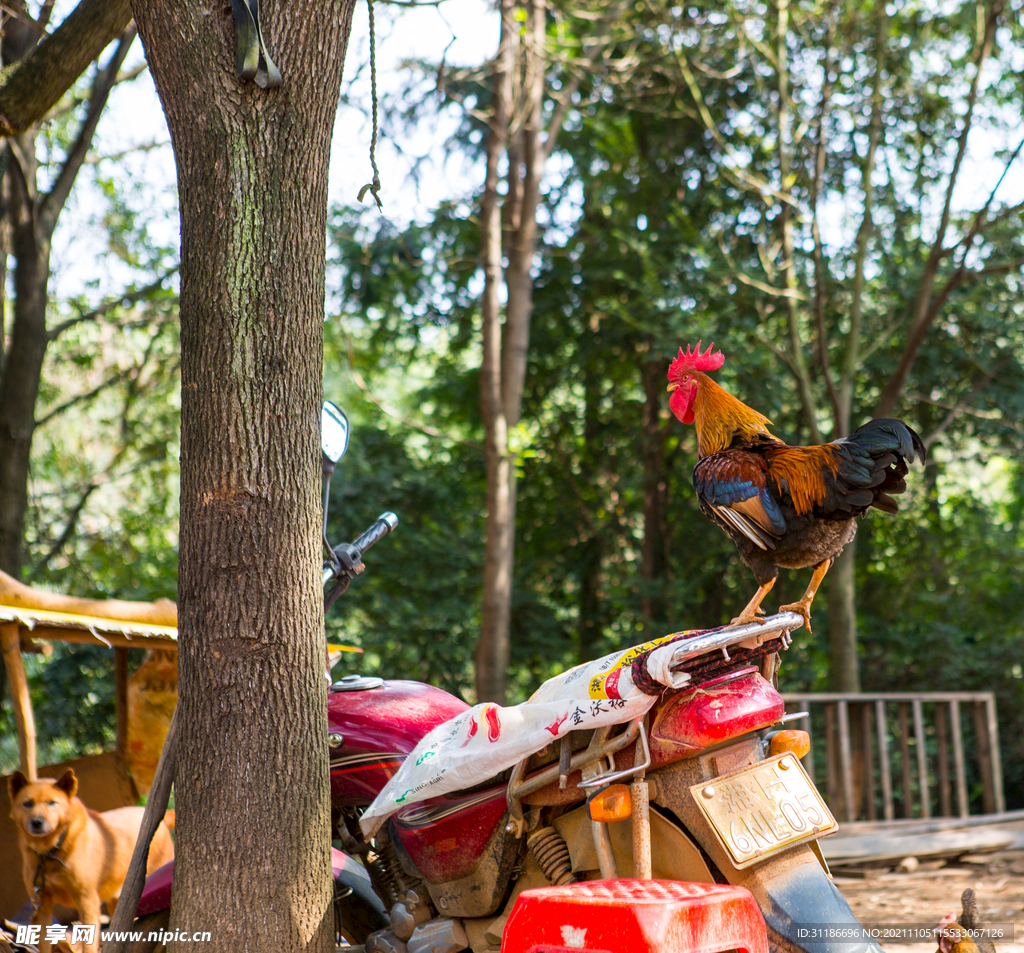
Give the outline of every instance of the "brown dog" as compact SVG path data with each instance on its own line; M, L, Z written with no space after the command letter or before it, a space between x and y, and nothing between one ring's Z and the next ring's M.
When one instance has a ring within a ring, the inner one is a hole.
M17 825L26 889L38 905L32 922L44 926L39 945L41 953L50 953L51 945L44 932L51 922L54 903L76 908L83 925L95 925L91 942L85 944L86 953L96 953L100 943L100 905L106 901L108 913L113 914L137 839L144 811L142 807L129 807L98 813L87 808L76 796L77 780L72 769L66 770L58 780L42 779L31 782L18 770L8 782L12 807L11 816ZM148 873L174 858L173 842L165 822L161 821L151 843L147 868Z

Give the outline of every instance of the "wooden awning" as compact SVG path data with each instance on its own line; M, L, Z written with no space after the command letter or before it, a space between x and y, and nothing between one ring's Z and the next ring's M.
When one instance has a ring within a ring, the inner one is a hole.
M92 644L103 644L109 647L130 648L177 647L177 626L159 625L37 609L29 609L0 604L0 625L14 624L18 626L22 648L29 648L28 644L37 640Z
M7 673L19 739L19 757L22 771L31 778L36 777L36 739L34 721L21 651L40 651L45 643L55 641L106 646L114 650L118 752L123 755L126 734L127 680L127 649L177 648L177 611L175 603L165 599L150 603L84 599L35 590L0 572L0 644Z

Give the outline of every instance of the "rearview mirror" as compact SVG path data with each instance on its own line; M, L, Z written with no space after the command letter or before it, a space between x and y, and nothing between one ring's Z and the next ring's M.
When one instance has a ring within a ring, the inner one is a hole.
M349 421L345 413L329 401L325 401L322 410L321 424L322 450L325 457L335 464L343 457L347 450L349 440L350 426Z

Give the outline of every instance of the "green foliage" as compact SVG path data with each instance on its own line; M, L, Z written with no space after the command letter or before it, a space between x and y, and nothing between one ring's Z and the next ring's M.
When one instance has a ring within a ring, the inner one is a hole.
M597 67L584 64L595 21L557 6L551 20L550 118L560 91L577 82L545 186L523 417L513 439L519 470L511 686L516 701L557 670L662 632L725 622L747 601L754 583L729 540L698 512L690 480L695 451L693 432L669 415L663 373L677 346L712 340L727 354L720 383L773 419L776 434L792 442L808 442L807 400L826 437L838 427L833 384L852 352L852 426L871 413L901 358L949 184L980 40L977 5L792 5L784 43L775 34L779 7L731 1L697 7L633 4L605 29L613 42ZM1019 119L1023 88L1013 52L1021 24L1002 21L974 110L982 141L968 161L992 180L957 192L933 284L945 292L897 411L932 440L930 467L915 472L900 516L871 515L860 524L856 573L864 686L874 690L991 689L997 692L1007 792L1024 791L1024 638L1017 617L1024 509L1024 336L1021 265L1022 207L1000 194L984 207L996 177L978 151L1009 162L1008 131ZM332 484L329 538L350 540L386 508L400 515L400 527L366 556L367 569L328 617L328 638L363 648L335 669L431 681L472 700L473 650L479 628L485 489L478 387L480 287L476 198L469 190L403 231L373 213L338 207L331 212L325 394L346 408L354 424L351 448ZM45 427L36 463L31 549L38 580L71 592L148 599L174 593L177 411L173 297L157 293L57 342L42 405L57 406L116 372L119 382ZM51 690L93 706L100 732L71 725L56 705L44 728L82 748L101 743L112 724L100 661L70 651L31 663L34 694ZM414 81L390 122L431 121L432 110L461 110L462 122L448 148L478 162L488 93L484 69L443 70L438 97ZM104 222L113 255L138 269L140 286L168 263L121 179L110 177ZM793 691L824 690L829 670L827 601L818 597L813 636L802 630L784 660L783 688ZM873 112L882 118L870 200L865 190L865 165ZM784 572L768 608L798 597L808 576ZM98 481L68 540L41 562L69 525L69 506ZM854 291L863 209L871 201L860 290ZM645 500L659 493L662 526L645 526ZM789 206L794 251L783 254L783 208ZM806 363L807 394L797 386L796 352ZM976 224L979 237L966 257L962 240Z
M430 682L462 696L472 684L472 642L479 623L479 567L482 557L482 515L474 502L482 496L482 468L474 453L458 446L420 455L393 433L373 427L374 416L353 401L343 401L355 424L350 449L332 481L328 538L334 544L357 537L383 510L392 509L401 518L398 528L368 552L364 560L367 569L336 604L327 621L329 641L363 648L364 656L344 655L335 670L336 677L351 671Z
M872 6L789 7L787 126L780 132L779 63L773 12L756 4L722 3L697 9L649 4L623 11L606 69L585 70L558 140L558 170L547 178L523 419L514 440L519 468L511 689L520 698L555 670L657 633L725 621L744 604L754 584L731 544L697 509L689 478L695 455L692 433L660 406L663 571L643 572L645 476L645 376L683 344L714 340L728 355L720 382L772 418L781 438L807 443L805 406L792 371L793 323L805 356L818 426L828 434L835 425L823 361L837 374L855 343L852 426L870 413L900 357L949 178L978 44L976 8L897 7L881 19ZM858 603L865 689L991 688L998 693L1008 791L1018 790L1023 702L1014 576L998 569L1020 561L1020 480L976 477L979 459L1019 473L1022 429L1021 208L995 203L976 219L994 180L972 207L952 206L948 246L978 222L984 235L967 258L943 255L934 282L948 291L907 384L900 412L934 442L929 470L914 472L904 513L894 519L876 513L863 520L857 557ZM463 544L434 549L430 592L440 578L475 596L473 572L480 573L481 452L458 443L459 468L436 467L450 453L450 439L423 435L421 424L461 441L478 441L475 226L470 196L404 232L351 210L335 211L337 322L330 325L369 394L403 420L374 451L388 475L398 458L405 482L421 481L444 508L433 519L458 528ZM1017 24L1001 26L974 116L990 138L1004 136L1022 92L1009 58ZM784 688L795 691L825 690L828 678L827 607L822 597L815 603L815 635L800 631L783 664ZM885 123L876 164L859 331L850 325L867 131L877 102ZM555 45L579 55L591 25L558 8L551 23ZM433 665L438 628L402 627L409 666ZM448 72L443 105L481 102L477 72ZM457 615L446 638L465 679L475 628L467 613ZM815 207L822 208L823 307L819 326L814 309ZM793 199L794 261L781 255L780 208ZM804 573L784 573L770 603L794 600L807 582ZM480 146L478 114L467 112L457 144L472 156ZM567 81L563 59L551 69L552 90ZM797 309L787 307L786 270L792 271ZM782 182L781 135L792 178ZM416 519L431 539L431 520L418 508ZM827 108L821 110L826 67L831 74ZM826 148L823 170L816 172L819 142ZM396 589L396 602L417 597Z

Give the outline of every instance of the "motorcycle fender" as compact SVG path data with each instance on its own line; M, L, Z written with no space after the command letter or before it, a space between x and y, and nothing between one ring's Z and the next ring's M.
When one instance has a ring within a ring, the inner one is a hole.
M860 936L860 924L837 887L825 875L809 846L802 850L780 855L762 865L736 873L744 875L732 881L747 887L759 905L767 926L770 950L789 953L882 953L881 947L872 940Z
M664 778L659 778L657 789L659 799L671 790L675 792L670 809L676 814L728 883L746 887L756 899L766 922L771 953L882 953L880 946L870 940L856 939L859 923L840 892L832 882L820 850L815 842L795 845L753 866L737 869L694 800L689 789L681 784L666 784Z
M332 846L330 850L332 875L337 884L355 894L382 917L381 926L387 926L386 911L373 889L372 883L365 869L355 860ZM172 860L147 876L136 912L137 919L169 908L171 904L173 884L174 861Z

